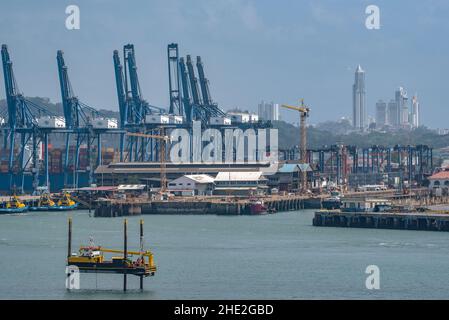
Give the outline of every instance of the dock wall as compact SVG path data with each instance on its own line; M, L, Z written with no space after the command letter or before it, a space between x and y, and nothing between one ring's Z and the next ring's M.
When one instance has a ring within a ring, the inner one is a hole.
M313 226L332 227L363 228L390 229L407 230L447 231L449 231L449 214L436 214L400 213L351 213L331 211L319 211L314 214L313 222Z

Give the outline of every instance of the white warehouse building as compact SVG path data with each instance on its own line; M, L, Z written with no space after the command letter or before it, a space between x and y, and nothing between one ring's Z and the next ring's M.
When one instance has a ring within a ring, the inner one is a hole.
M214 178L206 174L199 174L197 175L185 175L173 180L168 183L168 190L176 195L211 195L213 191L214 187Z

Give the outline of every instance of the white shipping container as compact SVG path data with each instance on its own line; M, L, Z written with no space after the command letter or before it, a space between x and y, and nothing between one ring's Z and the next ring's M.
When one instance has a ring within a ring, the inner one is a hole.
M178 115L170 115L169 118L171 124L182 124L183 122L183 117Z
M171 121L170 120L168 115L147 115L145 118L145 123L154 124L167 124Z
M258 122L259 120L259 116L256 114L250 114L250 121L253 122Z
M92 120L92 124L93 128L100 129L113 129L118 128L118 123L117 119L109 118L95 118Z
M211 126L212 125L231 125L231 119L228 117L211 117L209 122Z
M235 113L231 113L227 115L230 116L233 123L246 123L250 122L250 116L251 115L242 113L240 114Z
M55 117L45 116L37 119L38 126L42 128L65 128L65 119L61 117Z

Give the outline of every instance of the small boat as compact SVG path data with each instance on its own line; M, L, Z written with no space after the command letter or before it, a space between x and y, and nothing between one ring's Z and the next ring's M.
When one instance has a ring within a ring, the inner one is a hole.
M51 199L49 194L47 193L43 193L45 194L42 194L37 204L37 206L33 206L29 207L29 210L32 211L48 211L57 204Z
M341 205L341 201L340 197L336 196L332 196L332 197L327 198L322 201L322 205L323 209L332 210L336 209L340 209Z
M50 207L49 208L50 211L63 211L76 209L78 207L78 203L73 200L68 192L65 192L55 205Z
M13 195L10 200L4 203L3 205L0 209L0 214L11 213L22 213L28 211L29 207L29 206L24 203L15 195Z
M250 214L253 215L259 215L267 213L267 208L262 201L258 200L252 200L250 204Z

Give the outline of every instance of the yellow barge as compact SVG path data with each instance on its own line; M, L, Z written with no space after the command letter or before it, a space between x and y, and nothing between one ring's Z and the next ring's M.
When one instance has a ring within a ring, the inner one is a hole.
M67 265L70 268L76 267L82 273L112 273L124 275L124 289L126 292L126 277L128 274L140 277L140 288L143 289L143 277L154 276L157 269L154 260L152 251L143 250L143 220L140 220L140 251L128 251L127 246L127 219L124 220L124 250L109 249L94 245L91 239L89 246L81 246L77 253L73 253L71 249L72 227L72 219L69 217ZM120 256L114 256L110 259L105 258L105 253L120 254Z

